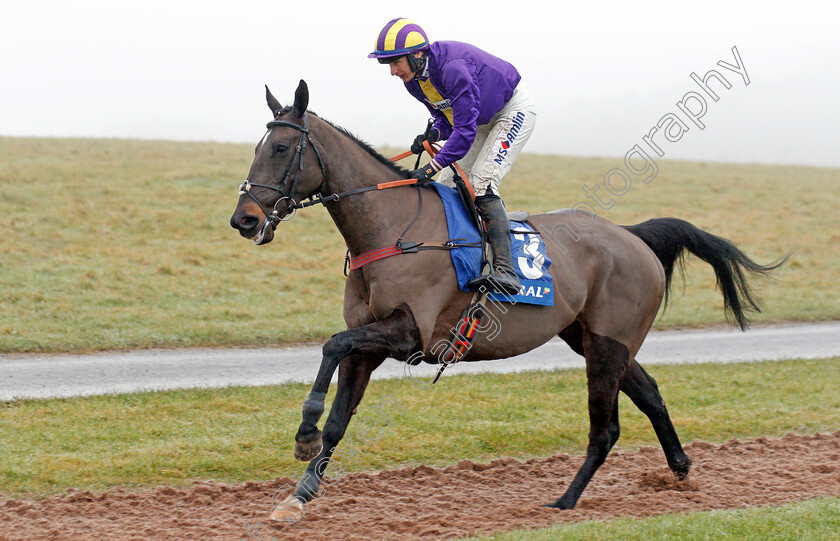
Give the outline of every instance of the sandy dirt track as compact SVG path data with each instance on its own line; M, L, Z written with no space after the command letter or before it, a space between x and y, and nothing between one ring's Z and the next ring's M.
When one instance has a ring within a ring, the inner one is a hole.
M102 493L73 490L41 501L0 499L0 540L63 539L96 540L217 539L306 539L310 541L345 539L432 540L535 527L592 519L639 517L692 511L778 505L822 495L840 495L840 431L829 434L797 435L713 444L696 440L685 448L694 463L689 481L678 483L667 468L662 451L657 446L612 453L584 493L575 511L559 511L539 507L558 498L582 462L583 456L558 455L527 460L501 459L484 465L462 460L457 465L437 470L426 466L381 472L346 474L327 486L325 495L309 504L304 518L296 524L269 524L272 498L281 486L295 482L288 478L233 485L202 481L185 488L162 487L137 491L118 488Z

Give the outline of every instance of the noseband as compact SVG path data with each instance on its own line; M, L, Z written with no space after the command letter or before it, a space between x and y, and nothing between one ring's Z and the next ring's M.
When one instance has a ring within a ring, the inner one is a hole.
M295 155L291 162L283 180L278 186L257 183L253 183L246 179L240 186L239 193L247 195L257 204L264 214L265 218L263 229L263 236L269 228L276 229L277 225L282 221L289 219L289 213L303 206L292 198L293 194L298 182L300 174L303 170L305 150L308 142L315 152L323 176L325 179L325 169L320 153L312 141L310 134L308 112L304 112L303 119L303 126L284 120L274 120L267 123L266 127L270 129L274 127L291 127L301 132L300 138L296 148ZM263 188L279 192L280 196L275 203L270 213L251 192L252 187ZM277 206L285 200L289 206L286 215L281 217ZM283 190L288 184L288 191Z

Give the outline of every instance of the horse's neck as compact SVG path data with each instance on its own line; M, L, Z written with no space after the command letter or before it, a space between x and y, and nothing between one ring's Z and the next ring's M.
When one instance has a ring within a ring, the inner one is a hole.
M418 205L417 190L404 188L377 190L349 196L326 206L352 254L356 255L394 243L409 214L413 217ZM349 138L337 133L331 140L338 147L326 149L330 158L326 159L326 181L324 194L338 193L399 179L400 175L382 163Z

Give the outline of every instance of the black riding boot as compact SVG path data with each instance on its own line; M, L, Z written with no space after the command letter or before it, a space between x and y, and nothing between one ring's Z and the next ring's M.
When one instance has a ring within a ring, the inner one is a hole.
M483 275L467 282L467 288L474 291L484 286L487 290L510 294L517 294L520 290L520 280L513 267L510 238L510 223L501 199L495 194L476 197L475 202L484 220L487 238L493 253L492 273L488 275Z

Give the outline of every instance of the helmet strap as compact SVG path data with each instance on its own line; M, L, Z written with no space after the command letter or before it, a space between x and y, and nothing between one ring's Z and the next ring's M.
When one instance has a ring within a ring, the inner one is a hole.
M414 52L407 54L407 59L410 70L416 74L418 74L422 71L425 66L426 58L426 54L424 50L419 58L415 57Z

